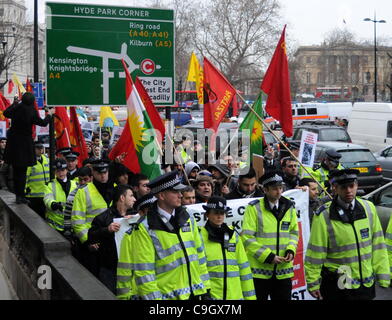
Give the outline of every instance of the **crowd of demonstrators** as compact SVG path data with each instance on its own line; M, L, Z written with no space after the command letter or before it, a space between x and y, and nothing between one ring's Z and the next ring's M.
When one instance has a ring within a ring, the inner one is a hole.
M174 163L163 163L160 177L152 179L141 173L134 173L123 164L124 154L111 161L107 158L110 148L110 132L104 130L87 145L89 157L78 167L79 153L69 147L56 150L56 158L52 165L56 176L51 181L49 177L49 161L42 143L32 141L30 128L33 124L46 125L51 116L38 120L32 111L32 95L24 95L21 103L16 102L3 113L13 120L6 139L0 140L0 186L16 193L16 204L27 204L53 228L71 242L72 255L120 299L256 299L291 300L293 264L299 238L297 215L293 202L282 194L285 190L300 189L309 192L309 216L311 231L305 266L306 276L311 295L318 299L349 298L373 299L375 279L383 286L389 285L389 268L388 255L374 204L356 197L358 172L343 168L339 162L341 155L329 149L320 165L305 171L298 163L299 144L291 143L290 148L295 157L289 156L281 157L271 144L264 149L264 173L260 178L250 162L245 147L239 157L224 154L215 161L201 143L182 136L173 153ZM245 208L241 235L224 221L230 210L226 201L253 198ZM336 288L337 269L346 261L356 261L349 265L353 269L354 285L350 291ZM132 216L136 219L126 232L118 252L114 238L121 225L113 220ZM193 216L189 214L186 206L200 203L205 213L204 225L198 226ZM356 244L361 254L358 258L352 244ZM319 186L326 187L333 200ZM18 145L26 146L26 151L20 151ZM375 259L361 259L371 254ZM392 221L387 234L392 234ZM26 119L22 119L22 112L26 113Z

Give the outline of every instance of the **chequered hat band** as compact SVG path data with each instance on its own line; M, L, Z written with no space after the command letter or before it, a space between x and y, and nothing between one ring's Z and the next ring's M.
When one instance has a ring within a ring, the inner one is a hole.
M175 179L170 181L169 181L163 184L157 186L151 189L151 193L154 194L158 193L165 190L173 187L181 183L181 180L178 178Z
M204 206L207 207L209 209L214 209L227 210L227 206L225 204L222 208L222 206L215 203L208 203Z
M142 202L139 204L138 204L136 209L138 210L143 206L145 205L154 203L157 199L158 198L153 197L148 199L147 199Z
M269 178L262 182L263 186L269 184L267 183L276 182L283 182L283 178L279 175L275 174L274 176Z

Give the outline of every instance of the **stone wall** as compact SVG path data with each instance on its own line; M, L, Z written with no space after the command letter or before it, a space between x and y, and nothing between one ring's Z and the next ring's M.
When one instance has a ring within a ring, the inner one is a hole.
M112 300L116 297L97 279L88 271L71 255L70 244L62 235L47 225L41 217L25 205L15 205L15 195L0 189L0 245L2 249L0 259L6 273L19 299L38 300Z

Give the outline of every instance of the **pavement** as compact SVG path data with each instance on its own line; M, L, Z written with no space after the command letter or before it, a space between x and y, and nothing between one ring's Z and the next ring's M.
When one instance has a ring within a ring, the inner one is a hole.
M392 300L392 287L386 288L382 288L378 286L376 286L376 298L373 300Z

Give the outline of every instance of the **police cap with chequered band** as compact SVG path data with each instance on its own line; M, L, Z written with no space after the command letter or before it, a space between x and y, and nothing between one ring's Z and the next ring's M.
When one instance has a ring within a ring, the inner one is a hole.
M260 181L263 186L263 187L270 186L283 185L284 183L283 178L280 172L275 171L271 171L263 175L260 179Z
M67 164L65 160L63 159L55 159L52 166L55 170L60 170L65 169L67 168Z
M72 151L68 153L65 156L65 158L68 160L73 160L77 159L77 157L81 154L75 151Z
M147 206L148 206L155 202L157 199L154 195L150 193L145 195L140 198L135 202L133 208L137 211L141 210Z
M341 154L332 149L330 149L325 152L328 159L334 161L339 162L339 161L341 158L342 157Z
M226 212L230 210L232 208L227 207L227 202L225 198L224 197L216 196L211 196L213 197L209 198L206 205L202 205L203 209L207 211L210 209L214 209L214 210Z
M110 161L108 160L100 159L96 159L91 162L92 166L92 169L100 173L104 173L108 171Z
M156 194L163 191L170 190L180 191L186 188L186 186L181 183L181 179L178 174L178 170L174 170L156 178L150 182L147 186L151 189L151 194Z
M72 148L68 147L66 147L64 148L59 149L56 151L56 155L61 154L64 156L65 156L69 153L72 152Z
M44 148L44 146L42 142L40 141L34 141L34 147L37 148Z
M340 185L353 182L357 180L360 171L355 169L344 169L342 170L335 170L329 175L331 184L332 183L336 183Z

